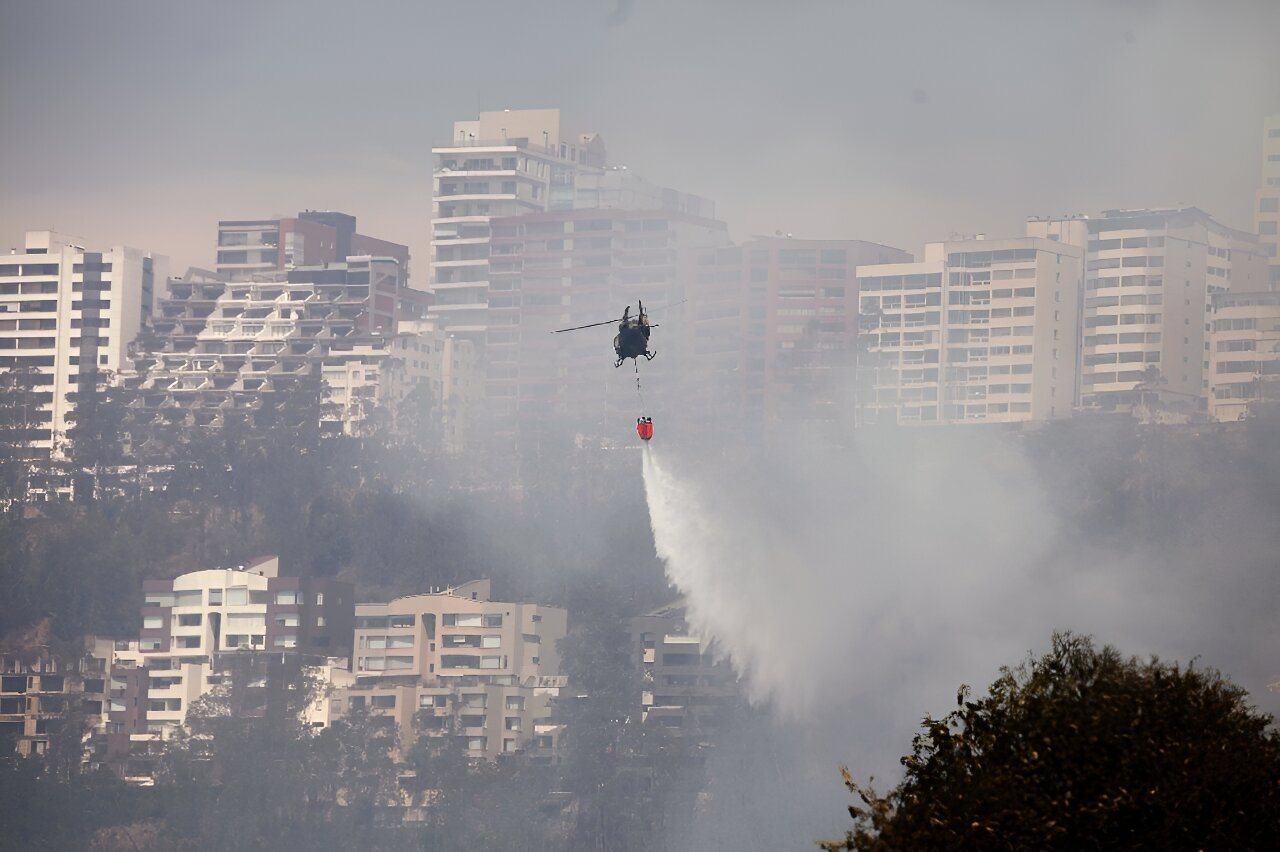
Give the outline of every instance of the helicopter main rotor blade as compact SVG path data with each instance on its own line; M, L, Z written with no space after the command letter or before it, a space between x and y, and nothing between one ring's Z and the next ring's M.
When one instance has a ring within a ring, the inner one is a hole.
M620 318L574 327L556 330L554 330L550 333L560 333L612 324L619 322L623 319L620 316Z

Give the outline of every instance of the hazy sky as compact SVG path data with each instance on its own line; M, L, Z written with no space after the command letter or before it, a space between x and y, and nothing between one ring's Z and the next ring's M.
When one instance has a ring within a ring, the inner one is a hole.
M5 0L0 5L0 247L19 245L23 230L54 227L101 245L122 242L172 255L175 269L212 264L217 219L290 215L304 208L343 210L358 216L362 232L410 244L421 282L429 245L431 144L449 138L452 121L486 109L561 106L604 135L612 158L659 182L714 198L736 238L783 229L799 236L867 238L919 252L922 241L960 233L1019 234L1025 216L1180 203L1197 204L1235 227L1249 227L1260 165L1261 118L1280 109L1280 2L1217 3L1127 0L1048 4L992 0L877 0L838 2L727 0L471 0L467 2L242 2L238 0Z

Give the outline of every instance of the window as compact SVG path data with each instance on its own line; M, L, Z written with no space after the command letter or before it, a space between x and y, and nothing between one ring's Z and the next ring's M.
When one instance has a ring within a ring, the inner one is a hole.
M161 616L145 616L143 619L143 629L158 629L163 627L163 620Z
M484 648L493 649L501 647L501 635L486 635L481 638L480 647Z
M485 614L483 617L483 627L501 627L503 623L503 615L499 614Z
M285 605L296 605L298 602L298 592L294 591L279 591L276 596L276 604Z
M221 606L223 601L223 589L210 589L208 593L208 602L210 606Z
M415 624L415 616L411 614L407 615L396 615L390 616L389 623L389 628L412 628Z
M324 606L324 593L316 593L315 598L315 606Z

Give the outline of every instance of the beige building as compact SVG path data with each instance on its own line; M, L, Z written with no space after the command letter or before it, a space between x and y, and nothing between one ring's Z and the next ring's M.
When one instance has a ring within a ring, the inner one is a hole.
M1249 293L1226 292L1215 294L1212 300L1208 382L1208 404L1210 417L1219 421L1232 421L1244 419L1252 403L1280 401L1280 290Z
M1280 114L1267 117L1264 121L1263 136L1262 182L1256 196L1255 211L1256 230L1269 261L1269 290L1280 290Z
M1041 421L1071 415L1077 371L1076 332L1083 264L1083 250L1050 239L1029 237L997 240L976 239L927 245L921 262L862 265L857 270L861 329L856 404L860 421L923 424Z
M1027 234L1086 248L1087 267L1082 329L1081 407L1109 410L1132 407L1157 395L1163 407L1202 412L1207 385L1209 301L1214 293L1230 290L1251 291L1265 288L1266 262L1255 236L1223 226L1198 208L1189 208L1103 212L1102 216L1028 221Z
M554 719L555 702L564 683L557 644L566 634L566 610L557 607L489 601L489 580L478 580L454 588L377 603L357 605L352 670L357 682L334 696L336 713L362 709L394 718L406 749L421 735L460 737L470 757L491 760L517 752L551 757L561 729Z
M81 377L94 368L104 374L119 371L127 364L128 346L150 320L155 299L155 282L167 278L167 258L120 246L101 251L90 251L67 236L48 231L31 231L26 234L24 247L0 258L0 371L31 370L37 403L29 412L26 442L30 455L48 457L60 443L71 424L72 403L67 395L78 391Z
M440 429L444 448L456 452L462 445L468 408L478 383L473 343L441 329L433 320L401 320L397 334L363 338L357 343L332 345L321 368L326 394L322 418L330 431L351 435L366 434L376 411L384 411L393 427L422 428L422 424L402 422L411 392L425 393L432 424Z

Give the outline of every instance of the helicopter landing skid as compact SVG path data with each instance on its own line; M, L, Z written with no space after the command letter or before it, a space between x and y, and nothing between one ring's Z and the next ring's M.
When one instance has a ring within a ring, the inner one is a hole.
M651 352L647 351L643 354L647 361L650 361L654 359L658 353L655 351Z

